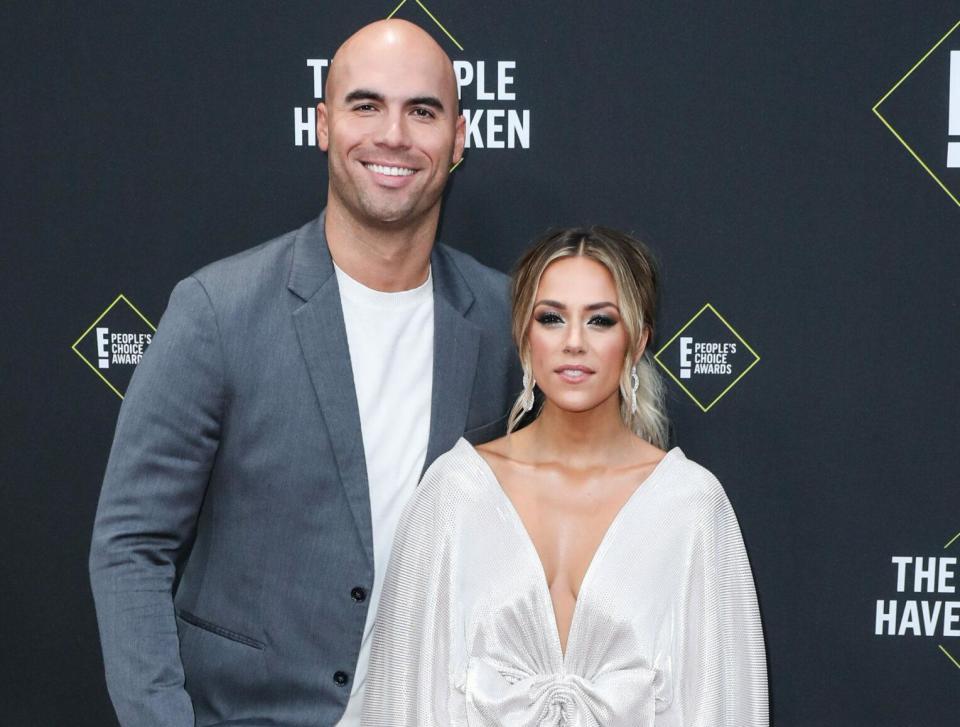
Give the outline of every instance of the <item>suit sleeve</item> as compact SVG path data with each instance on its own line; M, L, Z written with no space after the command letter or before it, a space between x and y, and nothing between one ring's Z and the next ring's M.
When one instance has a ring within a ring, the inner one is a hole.
M709 486L703 498L682 617L684 626L675 658L679 671L673 703L664 715L658 715L657 725L684 727L765 727L769 724L767 671L763 633L752 573L736 516L723 489L712 475L707 474Z
M380 602L368 673L362 727L465 727L465 697L452 678L451 665L456 661L458 618L455 566L452 550L457 536L454 512L456 496L442 457L429 469L399 524Z
M173 599L177 565L188 552L219 441L224 395L222 350L214 312L203 286L192 277L177 285L151 344L135 372L121 408L96 515L89 563L109 693L123 727L194 727L194 711L185 688Z

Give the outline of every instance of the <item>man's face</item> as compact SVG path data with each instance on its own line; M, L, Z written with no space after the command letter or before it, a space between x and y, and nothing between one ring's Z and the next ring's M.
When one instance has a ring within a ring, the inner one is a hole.
M461 158L464 141L464 122L457 109L456 91L448 61L441 52L418 39L389 38L377 45L362 41L345 46L336 56L327 89L326 101L318 106L318 144L328 155L331 205L340 204L360 224L397 227L418 223L429 212L437 212L450 167Z

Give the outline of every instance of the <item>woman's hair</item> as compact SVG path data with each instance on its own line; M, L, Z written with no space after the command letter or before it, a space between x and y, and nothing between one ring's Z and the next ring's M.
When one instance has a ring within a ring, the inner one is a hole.
M664 410L664 386L647 349L635 365L639 381L636 413L631 411L631 371L644 331L650 332L646 343L652 343L657 300L657 274L653 256L643 243L619 231L600 226L561 229L547 233L520 260L514 272L512 284L512 335L525 372L531 372L528 332L532 316L536 293L543 273L552 262L565 257L587 257L600 263L609 271L615 283L622 322L627 332L628 341L620 377L620 411L622 419L633 432L655 445L665 449L667 442L667 420ZM508 421L508 432L514 431L525 416L521 394L512 407Z

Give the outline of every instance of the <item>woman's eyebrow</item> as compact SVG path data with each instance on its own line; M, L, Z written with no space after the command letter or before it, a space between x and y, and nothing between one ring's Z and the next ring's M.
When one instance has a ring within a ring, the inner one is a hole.
M534 306L535 308L543 305L563 310L566 310L567 306L563 303L558 301L548 299L544 299L536 302ZM617 305L611 302L604 301L590 304L584 307L587 310L596 310L609 307L619 310Z

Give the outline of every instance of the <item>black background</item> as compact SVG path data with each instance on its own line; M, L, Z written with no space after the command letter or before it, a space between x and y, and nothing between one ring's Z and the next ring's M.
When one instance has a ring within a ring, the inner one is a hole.
M893 555L944 555L943 545L960 529L957 344L960 211L870 109L960 18L956 2L537 2L424 0L465 48L444 45L454 58L515 61L515 102L486 104L532 110L530 149L472 149L450 185L442 239L503 270L535 236L551 225L597 222L634 231L658 251L665 280L658 346L710 301L761 356L761 362L706 414L670 382L675 443L719 475L736 507L753 564L767 636L774 720L780 727L954 725L959 705L960 671L937 648L938 642L960 655L960 638L874 637L876 599L896 598ZM104 726L115 723L105 689L86 564L92 520L119 401L69 347L121 291L155 324L176 281L204 264L298 226L320 211L326 186L325 159L318 150L293 145L293 108L315 104L307 58L327 58L354 29L393 10L387 2L6 2L0 21L2 63L3 390L2 511L0 530L3 624L0 724ZM960 170L945 170L948 55L935 53L880 110L957 193ZM431 21L410 1L399 15L426 25ZM960 49L960 30L942 48Z

